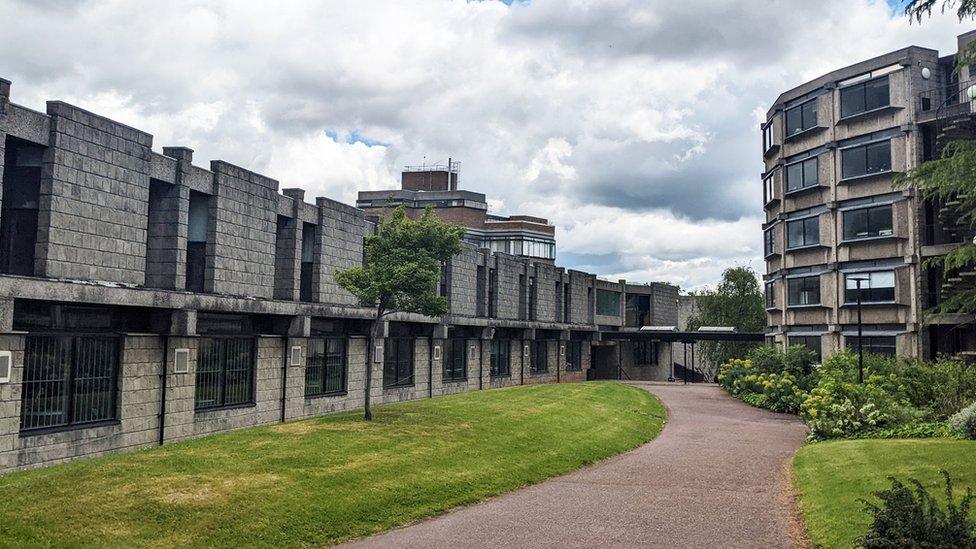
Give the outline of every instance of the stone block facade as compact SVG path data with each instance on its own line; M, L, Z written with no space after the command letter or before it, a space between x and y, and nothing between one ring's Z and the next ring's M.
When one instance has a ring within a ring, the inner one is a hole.
M0 352L9 352L13 363L10 382L0 382L0 472L158 445L240 428L309 418L364 406L366 371L372 376L371 403L380 404L516 385L585 380L591 367L590 345L601 337L594 316L594 288L606 284L591 274L561 269L548 263L466 245L448 266L450 313L441 319L396 312L383 322L389 336L408 340L411 356L393 354L386 340L374 342L375 358L367 364L371 311L334 282L335 272L362 264L364 239L375 230L374 219L361 210L323 197L307 202L302 189L279 189L278 181L219 160L196 167L191 148L175 146L153 152L153 136L65 103L51 102L45 114L9 103L9 82L0 82L0 201L18 199L30 182L13 169L17 147L31 146L38 175L36 209L36 229L17 235L32 257L32 274L14 273L0 260ZM75 348L98 345L99 388L83 393L68 382L81 368ZM454 337L464 341L466 371L462 380L444 379L446 346ZM492 376L494 341L508 340L508 372ZM533 345L546 346L547 369L536 373L531 367ZM66 342L57 353L37 351L45 338ZM84 408L68 407L69 396L88 399ZM386 384L387 366L405 378ZM568 365L570 344L578 358L579 370ZM620 316L608 323L627 327ZM654 308L667 309L667 297Z

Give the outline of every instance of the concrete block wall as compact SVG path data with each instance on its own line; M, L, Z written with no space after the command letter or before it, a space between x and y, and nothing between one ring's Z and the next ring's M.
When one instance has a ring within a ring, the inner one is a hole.
M478 264L483 261L481 253L476 249L464 245L462 252L452 258L450 266L450 296L449 301L451 314L464 316L475 317L478 311L477 302L477 290L478 286L477 273Z
M188 219L189 187L177 184L169 184L153 180L152 189L157 192L150 194L149 214L147 232L146 280L145 285L149 287L178 290L185 288L186 246Z
M494 254L496 262L497 284L497 318L506 319L518 319L520 290L519 283L519 276L526 273L525 262L506 254Z
M319 197L316 201L319 211L319 229L314 253L319 260L319 266L313 277L313 300L344 305L357 305L356 298L337 284L334 279L334 273L339 270L344 270L362 264L364 238L367 234L367 223L364 212L356 208L325 198Z
M46 277L97 280L141 285L145 283L147 217L149 193L152 136L148 134L61 102L49 102L47 110L50 117L50 145L44 156L41 181L35 273Z
M557 318L557 303L556 292L557 288L556 283L561 280L562 273L562 269L547 264L535 263L537 295L536 298L536 320L547 322L561 322L562 318Z
M286 420L315 417L330 413L364 407L364 397L367 337L354 337L346 339L346 360L347 376L346 393L333 396L305 396L305 372L307 364L309 338L290 338L288 347L297 346L302 347L302 363L298 367L289 365L288 370L286 409ZM381 379L374 378L373 383L382 383Z
M277 181L221 161L213 161L210 166L214 176L214 199L211 203L211 214L212 238L207 238L214 246L208 246L209 275L206 286L210 291L223 294L269 298L273 297L274 279L274 266L275 240Z
M276 230L274 290L273 295L275 299L290 300L295 300L299 299L301 267L301 253L303 241L303 223L295 217L289 217L278 216L276 223Z
M592 324L594 317L594 296L590 296L590 290L593 286L595 279L593 275L569 269L568 273L570 278L571 292L571 320L573 324Z

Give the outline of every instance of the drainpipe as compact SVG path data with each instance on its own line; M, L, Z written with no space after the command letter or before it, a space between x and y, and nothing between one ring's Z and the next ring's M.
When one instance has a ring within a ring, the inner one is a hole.
M525 351L525 339L520 340L520 346L519 350L520 360L520 385L524 385L524 373Z
M161 447L164 443L165 429L166 400L167 392L167 368L168 362L169 334L163 336L164 349L162 365L160 370L161 396L159 413L158 439L158 443Z
M428 336L428 398L433 398L433 355L434 351L433 342L433 335Z
M478 380L479 391L483 389L483 343L484 339L479 337L479 356L478 363L479 361Z
M284 336L282 339L282 352L283 356L282 365L282 380L281 387L282 385L281 398L281 413L280 422L283 423L286 421L287 371L288 363L289 361L288 336Z

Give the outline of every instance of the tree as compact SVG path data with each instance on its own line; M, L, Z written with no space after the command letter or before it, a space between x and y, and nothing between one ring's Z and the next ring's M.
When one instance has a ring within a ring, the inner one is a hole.
M904 175L896 179L896 186L914 188L922 199L936 199L954 204L959 214L959 222L973 225L976 220L976 193L971 192L976 175L976 142L968 140L957 140L946 143L937 159L922 163ZM976 0L911 0L906 3L905 12L910 19L921 24L924 18L931 16L934 7L938 4L943 12L955 9L959 20L976 17ZM925 262L929 266L942 264L945 277L953 276L954 271L964 267L976 266L976 243L968 242L940 257ZM937 308L935 312L952 313L967 313L976 311L976 288L957 290ZM956 62L956 73L961 67L976 63L976 41L958 51Z
M736 267L727 269L722 273L722 280L715 290L706 290L693 293L697 309L688 320L688 330L696 330L703 326L731 326L742 332L763 332L766 325L766 317L763 292L755 272L750 267ZM742 357L752 345L748 343L738 342L717 342L705 341L700 344L701 355L709 365L709 371L704 373L707 378L713 378L718 366L731 359Z
M391 215L380 223L376 234L365 238L365 265L335 272L334 278L339 285L354 295L362 305L375 309L367 350L367 360L365 384L365 420L372 420L370 398L374 349L384 317L394 312L409 312L435 317L448 313L447 299L436 293L442 266L462 250L460 243L465 229L435 219L429 207L419 220L412 220L407 216L405 208L401 206L393 210Z

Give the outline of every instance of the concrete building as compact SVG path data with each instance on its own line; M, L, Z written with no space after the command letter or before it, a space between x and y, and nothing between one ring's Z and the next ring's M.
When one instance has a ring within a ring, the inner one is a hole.
M371 313L334 282L334 271L361 264L364 238L375 228L367 212L320 196L308 201L300 188L279 189L280 182L222 161L196 166L191 149L167 146L156 152L152 135L62 102L51 101L42 113L10 102L10 81L0 80L0 449L0 472L177 441L227 430L315 416L363 406L365 369L372 368L372 402L381 403L521 384L585 380L595 362L621 356L616 341L601 342L601 330L637 329L637 322L674 325L677 314L662 285L638 286L600 281L594 275L469 244L446 267L443 288L451 312L440 319L400 313L388 318L372 364L365 363L368 325Z
M945 141L946 104L959 103L962 85L952 75L955 58L924 47L911 46L828 73L778 96L762 125L764 225L765 283L769 340L784 344L803 344L824 355L844 347L857 347L857 279L861 280L863 344L867 351L912 357L973 350L972 315L935 318L922 313L942 300L942 276L925 268L923 263L972 237L971 230L952 224L948 227L945 206L921 200L914 192L893 186L894 178L936 155ZM972 40L973 32L958 37L960 47ZM969 80L969 69L963 69L962 81Z
M476 246L525 258L529 258L536 262L555 264L555 227L543 218L525 215L500 216L488 213L487 195L459 189L459 163L449 158L447 165L419 166L409 166L401 173L401 190L360 191L356 206L367 212L381 215L393 207L404 205L412 218L420 215L426 207L431 207L437 218L466 228L465 240Z

